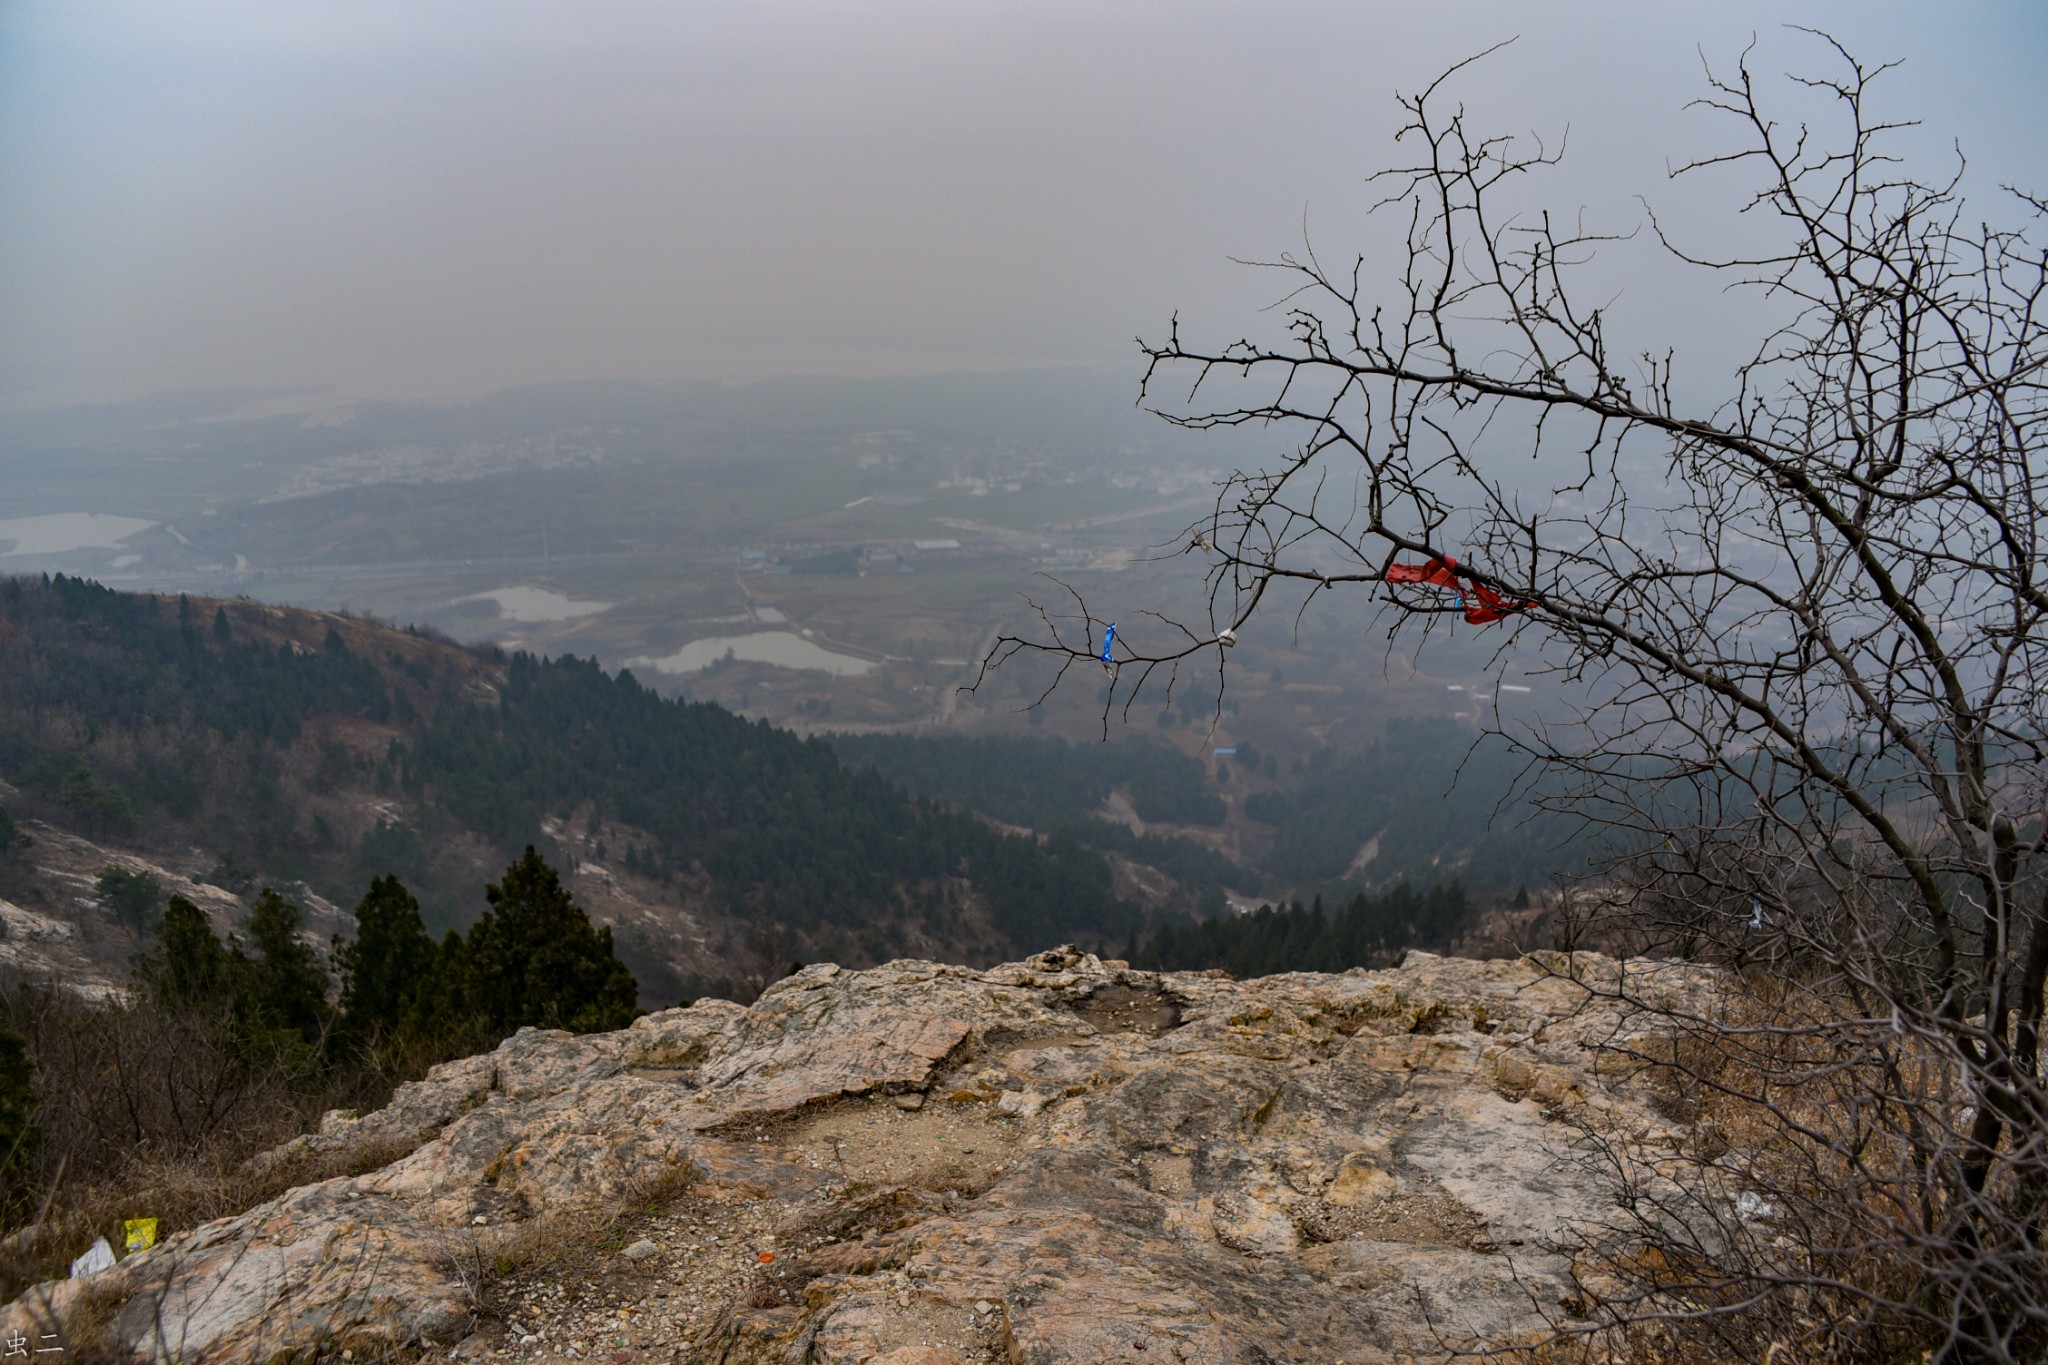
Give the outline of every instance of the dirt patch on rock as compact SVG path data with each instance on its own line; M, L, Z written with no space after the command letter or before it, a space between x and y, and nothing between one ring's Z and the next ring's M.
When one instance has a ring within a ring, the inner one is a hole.
M907 1110L893 1098L877 1096L850 1100L812 1110L772 1127L767 1125L728 1136L782 1149L785 1159L800 1161L832 1174L852 1190L898 1186L974 1198L992 1185L1021 1155L1043 1143L1043 1124L1035 1120L1003 1117L984 1105L935 1100Z
M715 1189L691 1192L671 1203L594 1220L563 1218L560 1228L531 1227L505 1248L487 1319L459 1349L459 1358L632 1361L697 1360L700 1344L723 1328L736 1305L780 1300L783 1285L800 1276L794 1261L828 1239L819 1231L795 1238L785 1231L793 1207L775 1198L750 1199ZM820 1211L830 1205L815 1195L802 1202Z
M1134 1033L1155 1039L1181 1026L1180 1005L1163 990L1115 984L1097 990L1074 1005L1074 1011L1100 1031L1107 1033Z
M976 1062L1000 1059L1014 1053L1056 1047L1064 1047L1087 1043L1097 1034L1079 1032L1015 1034L999 1030L990 1033L983 1041L982 1045L964 1060Z
M934 1360L973 1364L1001 1361L1001 1307L974 1308L940 1301L888 1264L893 1233L954 1211L994 1184L1021 1155L1044 1142L1042 1123L998 1116L985 1106L933 1102L906 1110L891 1096L853 1098L726 1131L716 1164L733 1166L736 1184L704 1183L664 1199L629 1203L607 1218L564 1218L556 1229L545 1215L512 1236L499 1263L490 1317L459 1350L463 1359L698 1362L752 1357L758 1351L781 1350L813 1280L862 1280L839 1326L900 1348L932 1351ZM742 1172L761 1169L788 1171L790 1188L769 1192L767 1178Z
M1352 1239L1405 1245L1454 1247L1488 1254L1498 1249L1481 1218L1455 1197L1432 1182L1425 1181L1414 1191L1403 1191L1361 1207L1345 1208L1319 1200L1296 1211L1295 1220L1305 1242L1328 1243Z

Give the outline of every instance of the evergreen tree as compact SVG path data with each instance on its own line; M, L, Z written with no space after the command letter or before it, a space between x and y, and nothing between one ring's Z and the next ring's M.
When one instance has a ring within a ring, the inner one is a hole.
M1263 906L1252 914L1205 920L1181 927L1165 923L1133 959L1135 965L1161 970L1191 970L1220 967L1243 979L1287 971L1340 971L1359 966L1391 965L1407 947L1442 948L1470 923L1472 909L1461 886L1455 883L1419 892L1404 883L1377 895L1358 894L1333 913L1326 910L1319 896L1309 905Z
M131 873L111 865L100 873L95 884L96 891L118 920L138 935L148 932L162 896L161 884L150 873Z
M417 901L394 874L376 877L356 909L357 931L355 939L341 947L338 955L342 980L341 1029L349 1038L372 1042L397 1030L415 1005L436 964L436 945L426 932Z
M528 1024L587 1032L624 1027L634 1017L638 984L614 952L610 927L594 928L551 868L529 844L522 857L508 867L501 883L485 888L491 908L469 932L464 975L469 1007L500 1037Z
M461 932L450 930L433 949L427 972L401 1018L401 1039L424 1053L436 1057L453 1057L471 1054L494 1046L504 1033L486 1020L471 998L468 946Z
M75 764L63 780L58 796L61 803L85 822L97 836L131 831L136 823L135 811L128 795L117 786L96 784L89 769L80 763Z
M266 887L257 900L245 929L256 956L237 963L243 980L238 1000L239 1012L252 1023L292 1032L308 1043L319 1040L332 1014L327 999L328 978L315 949L299 935L304 913L273 890Z
M233 960L203 913L184 896L171 895L158 928L156 953L146 955L137 963L137 975L141 986L163 1006L177 1006L213 1002L230 998L233 991Z

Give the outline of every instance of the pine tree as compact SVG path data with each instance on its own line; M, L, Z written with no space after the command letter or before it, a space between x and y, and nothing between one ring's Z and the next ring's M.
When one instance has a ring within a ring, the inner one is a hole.
M436 946L425 930L418 903L394 874L376 877L356 909L357 935L338 952L342 980L340 1029L350 1039L371 1042L397 1031L414 1006L436 965Z
M468 945L460 931L450 930L434 948L427 974L402 1017L401 1039L427 1054L438 1057L462 1056L492 1047L503 1036L472 1003Z
M100 873L95 884L96 892L120 922L140 936L148 931L162 895L161 885L153 875L148 873L131 873L117 867L109 866Z
M142 957L136 966L139 984L162 1005L169 1007L217 1002L232 997L232 959L203 913L185 896L171 895L158 928L156 952Z
M587 1032L622 1028L634 1018L638 983L614 954L610 927L595 928L532 845L508 868L501 883L486 887L486 898L492 907L471 930L466 945L466 982L470 1008L500 1037L528 1024Z
M257 899L245 930L256 955L238 963L243 979L238 1004L250 1021L295 1033L308 1044L322 1037L332 1012L327 1000L328 978L315 949L299 935L304 913L269 887Z

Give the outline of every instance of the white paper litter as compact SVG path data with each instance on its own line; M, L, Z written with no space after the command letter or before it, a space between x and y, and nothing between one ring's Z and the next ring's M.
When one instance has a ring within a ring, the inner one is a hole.
M84 1253L71 1263L70 1274L73 1279L111 1268L117 1263L111 1246L106 1238L101 1237Z

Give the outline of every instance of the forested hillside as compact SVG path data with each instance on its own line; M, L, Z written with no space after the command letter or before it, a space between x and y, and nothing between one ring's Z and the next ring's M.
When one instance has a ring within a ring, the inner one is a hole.
M1002 820L1040 830L1096 814L1115 789L1125 789L1137 814L1147 822L1209 826L1222 822L1226 810L1198 761L1160 741L1144 738L1076 745L1060 738L861 735L833 735L832 745L847 764L871 767L908 788L976 809Z
M1522 788L1522 764L1501 744L1474 746L1472 732L1448 721L1390 721L1384 739L1355 754L1323 749L1280 774L1268 755L1264 777L1242 797L1243 815L1270 828L1263 856L1242 867L1188 838L1141 836L1099 817L1112 791L1123 791L1143 820L1187 826L1220 822L1226 809L1199 761L1153 739L1075 745L1059 739L871 734L833 736L832 743L844 762L868 766L911 790L1037 830L1059 830L1087 846L1128 856L1178 878L1198 902L1203 893L1224 886L1246 895L1352 895L1356 890L1460 880L1480 892L1501 896L1573 865L1580 855L1566 824L1535 812ZM1250 773L1257 766L1246 745L1230 765Z
M1221 914L1225 887L1241 896L1331 894L1461 879L1494 901L1570 857L1555 827L1494 810L1515 775L1507 754L1478 750L1449 726L1401 725L1363 755L1319 755L1282 778L1268 771L1242 799L1243 813L1272 827L1262 866L1244 867L1192 839L1140 835L1098 816L1116 791L1146 820L1199 828L1225 811L1201 762L1149 737L1091 746L1037 738L858 736L808 740L709 704L670 700L591 661L502 655L353 619L255 604L129 595L61 576L0 581L0 777L20 790L13 817L48 819L106 845L206 854L189 875L245 896L266 882L346 908L381 874L402 877L437 935L483 913L482 884L528 843L540 847L616 939L651 1002L775 974L794 959L870 962L908 953L982 961L1069 940L1112 946L1159 924L1116 894L1111 859L1166 874L1150 915ZM147 915L119 910L129 886L116 877L97 891L132 936L147 930ZM1408 941L1435 942L1439 924L1426 916ZM1009 834L982 817L1035 831Z
M1341 972L1356 967L1384 967L1397 963L1409 947L1440 947L1473 926L1475 915L1462 887L1456 884L1418 891L1404 883L1379 894L1358 894L1333 912L1326 912L1322 901L1263 907L1249 914L1191 924L1167 924L1131 952L1134 966L1167 971L1221 968L1242 979L1291 971Z
M626 865L666 882L696 866L710 875L726 908L756 919L808 929L822 925L857 926L901 901L906 887L934 887L961 873L971 880L1002 933L1015 945L1130 925L1130 911L1109 897L1103 865L1056 840L1044 844L1000 833L949 807L907 798L875 773L842 766L828 745L741 718L715 705L665 700L624 673L609 676L593 662L512 657L496 707L444 707L421 732L416 748L396 754L406 790L426 794L474 828L507 845L532 839L545 815L592 802L592 820L630 830L617 854Z
M1137 924L1137 911L1113 896L1104 859L1069 839L1012 837L956 809L905 796L876 773L842 767L830 748L709 705L671 701L589 662L495 655L364 622L258 605L129 595L61 576L0 582L0 773L24 792L28 808L106 840L217 853L216 881L243 891L258 881L297 882L339 904L353 904L373 875L396 872L419 894L433 928L462 926L481 914L484 878L528 842L581 873L577 895L620 919L621 951L685 980L733 973L748 952L866 961L908 950L972 959L1033 950L1064 938L1121 941Z
M1169 875L1180 885L1172 907L1184 911L1220 900L1222 887L1253 895L1264 890L1266 878L1192 839L1134 833L1125 826L1099 817L1112 792L1122 790L1141 820L1176 825L1213 825L1224 819L1225 809L1199 761L1153 738L1075 745L1063 739L996 736L912 736L877 733L829 737L836 754L849 766L869 768L910 791L1102 852L1119 854Z
M1550 871L1572 867L1580 858L1569 824L1536 811L1526 800L1523 762L1498 740L1475 745L1471 732L1439 720L1390 723L1385 739L1353 755L1324 750L1310 759L1293 789L1254 792L1245 799L1246 814L1275 828L1264 869L1282 884L1301 887L1349 882L1382 889L1406 882L1422 885L1458 878L1471 886L1498 890L1543 883Z

